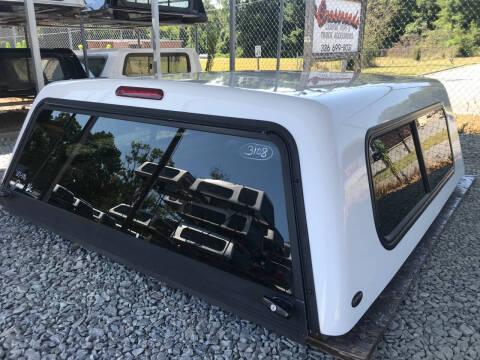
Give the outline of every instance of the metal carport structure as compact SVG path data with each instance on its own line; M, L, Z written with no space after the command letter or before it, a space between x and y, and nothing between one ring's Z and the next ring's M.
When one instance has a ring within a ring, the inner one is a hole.
M179 25L202 23L207 20L202 0L169 1L157 0L152 0L139 4L134 0L104 0L99 7L99 1L83 0L63 0L59 1L45 0L0 0L0 25L21 25L25 24L25 28L34 68L33 74L35 81L37 93L43 88L45 84L43 76L37 27L37 23L46 26L60 23L67 24L78 24L80 28L83 47L85 67L88 71L88 48L83 24L92 23L97 25L106 24L130 27L147 27L150 21L152 29L151 34L151 43L154 53L154 73L157 78L161 78L161 62L159 40L160 42L159 28L160 24ZM20 104L19 102L3 104L4 106ZM37 5L37 12L34 10Z

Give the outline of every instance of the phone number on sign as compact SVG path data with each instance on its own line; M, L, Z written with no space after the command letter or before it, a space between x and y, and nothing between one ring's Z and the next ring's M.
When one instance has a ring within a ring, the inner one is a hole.
M351 52L352 50L352 45L350 44L335 44L331 45L329 44L322 44L321 47L321 52Z

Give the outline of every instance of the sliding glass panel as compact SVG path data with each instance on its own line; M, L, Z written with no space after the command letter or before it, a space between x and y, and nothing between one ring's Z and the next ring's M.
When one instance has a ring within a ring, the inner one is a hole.
M416 122L418 130L424 160L431 189L433 189L444 179L447 174L453 167L453 159L448 132L447 121L443 109L438 109L418 118Z
M382 135L373 138L370 144L370 163L374 193L377 225L382 235L388 237L407 215L419 202L425 194L425 190L420 171L419 164L409 123Z

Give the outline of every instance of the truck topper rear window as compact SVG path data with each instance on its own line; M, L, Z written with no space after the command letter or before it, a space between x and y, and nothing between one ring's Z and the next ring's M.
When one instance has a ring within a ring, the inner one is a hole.
M143 54L128 54L125 59L123 74L127 76L138 76L153 75L153 54L149 53ZM190 72L190 63L187 54L175 53L163 53L161 56L161 69L162 73L183 73Z
M140 241L145 241L188 256L287 294L291 294L292 265L281 157L277 145L268 141L213 132L171 127L80 113L43 109L36 118L10 181L16 190L88 219L131 235Z

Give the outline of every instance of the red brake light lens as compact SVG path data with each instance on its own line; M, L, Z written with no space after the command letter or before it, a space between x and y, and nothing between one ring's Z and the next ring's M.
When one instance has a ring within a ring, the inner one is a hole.
M162 100L164 96L163 90L159 89L148 88L136 87L125 86L121 86L117 88L115 94L118 96L147 99L154 100Z

